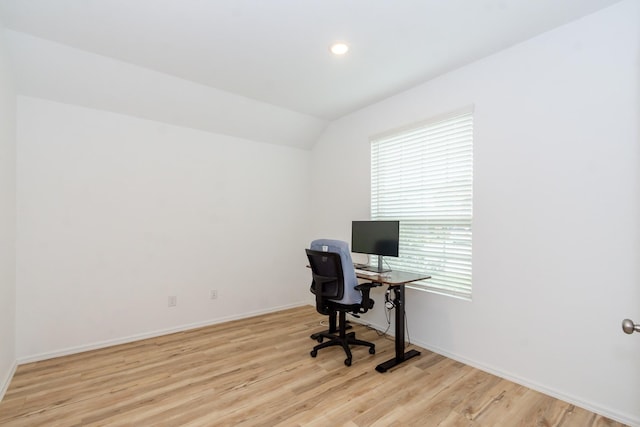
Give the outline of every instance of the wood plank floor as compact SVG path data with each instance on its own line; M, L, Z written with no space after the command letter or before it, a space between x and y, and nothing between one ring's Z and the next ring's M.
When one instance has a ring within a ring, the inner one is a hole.
M394 342L361 325L353 325L358 337L376 342L376 355L370 355L364 346L353 349L353 366L345 367L343 350L337 347L320 350L316 359L308 354L315 343L308 335L324 328L318 323L325 318L317 314L313 307L301 307L274 313L112 347L19 366L0 406L0 425L5 426L392 426L617 426L621 424L423 349L422 355L384 374L374 371L375 365L393 356Z

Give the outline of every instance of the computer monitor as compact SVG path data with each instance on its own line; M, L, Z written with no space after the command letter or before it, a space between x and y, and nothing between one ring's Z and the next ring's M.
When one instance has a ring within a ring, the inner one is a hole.
M383 256L389 256L398 257L399 253L399 221L352 221L352 237L351 248L352 252L358 253L369 254L378 256L378 268L371 267L368 269L381 273L391 270L383 268Z

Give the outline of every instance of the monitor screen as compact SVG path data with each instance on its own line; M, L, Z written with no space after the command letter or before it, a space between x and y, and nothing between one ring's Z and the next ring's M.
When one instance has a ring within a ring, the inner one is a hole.
M398 257L399 245L399 221L352 221L352 237L351 248L352 252L359 253L377 255Z

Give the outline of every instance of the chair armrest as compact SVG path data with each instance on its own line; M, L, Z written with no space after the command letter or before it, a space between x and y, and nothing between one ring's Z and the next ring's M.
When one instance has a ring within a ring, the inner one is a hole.
M379 283L369 282L371 283L363 283L356 286L355 285L355 289L360 290L358 291L365 292L363 291L369 292L371 288L381 286L381 284Z
M371 283L363 283L354 287L361 292L362 296L361 309L358 311L361 313L365 313L374 306L374 300L370 298L370 292L371 288L380 286L382 286L378 283L369 282Z

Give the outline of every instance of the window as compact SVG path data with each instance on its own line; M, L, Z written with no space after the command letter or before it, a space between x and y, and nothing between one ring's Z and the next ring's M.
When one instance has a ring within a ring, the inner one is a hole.
M432 278L411 286L418 288L470 299L472 279L472 207L473 161L473 113L470 109L371 139L371 217L375 220L400 220L400 245L398 258L386 257L385 260L391 268L417 272L427 272Z

